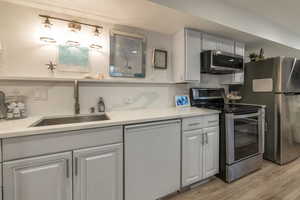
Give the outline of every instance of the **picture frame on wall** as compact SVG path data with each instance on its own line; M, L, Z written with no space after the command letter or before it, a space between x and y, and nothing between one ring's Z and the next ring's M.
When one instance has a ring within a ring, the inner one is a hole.
M146 45L146 38L142 35L131 33L123 32L116 30L112 30L110 34L110 61L109 72L110 76L115 77L138 78L145 78L146 68L146 57L145 53Z
M168 52L165 50L158 49L154 49L153 52L153 67L156 69L165 69L163 70L167 69L168 65Z
M86 73L90 72L90 63L89 52L89 48L85 47L76 47L65 45L59 45L58 48L58 65L57 69L60 71L65 72L71 72Z

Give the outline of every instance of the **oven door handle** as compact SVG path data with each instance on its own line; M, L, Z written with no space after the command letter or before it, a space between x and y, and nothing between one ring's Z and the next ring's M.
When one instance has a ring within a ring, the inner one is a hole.
M253 117L259 116L262 114L259 112L251 114L239 115L233 115L233 119L239 119Z

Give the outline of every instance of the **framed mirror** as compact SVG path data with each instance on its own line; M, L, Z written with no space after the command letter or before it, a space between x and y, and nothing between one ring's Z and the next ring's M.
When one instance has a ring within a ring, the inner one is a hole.
M144 36L138 35L116 31L111 31L110 38L110 59L109 72L110 76L115 77L139 78L145 78L145 62L146 54L145 56L146 40Z

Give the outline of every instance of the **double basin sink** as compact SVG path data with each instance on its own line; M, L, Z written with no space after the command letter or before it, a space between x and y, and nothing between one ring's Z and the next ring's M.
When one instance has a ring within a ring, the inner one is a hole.
M60 117L52 118L46 118L32 125L32 127L37 127L55 125L59 125L70 124L87 122L102 121L108 120L110 119L106 114L102 114L100 115L95 115L77 116Z

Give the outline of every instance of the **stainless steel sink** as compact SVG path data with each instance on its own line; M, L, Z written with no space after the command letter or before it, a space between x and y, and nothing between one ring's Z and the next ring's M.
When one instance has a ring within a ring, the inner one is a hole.
M71 124L76 123L90 122L97 121L102 121L109 120L109 117L105 114L101 114L103 115L97 115L79 116L62 117L54 118L47 118L40 121L35 124L32 125L32 127L48 126L53 125Z

